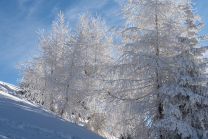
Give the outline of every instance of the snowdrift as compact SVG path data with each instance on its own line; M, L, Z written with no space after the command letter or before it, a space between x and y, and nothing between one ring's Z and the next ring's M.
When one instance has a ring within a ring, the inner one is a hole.
M71 123L67 121L56 115L46 108L38 104L36 104L16 94L20 91L17 87L10 84L6 83L0 81L0 139L38 139L104 139L104 138L88 130L84 127L78 126L77 124Z

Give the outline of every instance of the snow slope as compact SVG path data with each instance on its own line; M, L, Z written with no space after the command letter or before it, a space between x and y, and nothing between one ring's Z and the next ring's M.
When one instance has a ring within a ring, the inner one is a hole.
M38 104L36 104L16 94L19 91L17 87L10 84L6 83L0 81L0 139L105 139L99 136L83 127L76 125L78 124L71 123L67 121L56 115L49 110Z

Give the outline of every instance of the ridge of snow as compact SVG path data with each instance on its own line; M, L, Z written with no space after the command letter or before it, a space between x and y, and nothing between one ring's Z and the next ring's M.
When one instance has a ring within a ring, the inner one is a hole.
M16 86L11 84L0 81L0 85L4 87L5 88L6 88L11 91L16 91L14 92L19 91L20 91L19 87Z

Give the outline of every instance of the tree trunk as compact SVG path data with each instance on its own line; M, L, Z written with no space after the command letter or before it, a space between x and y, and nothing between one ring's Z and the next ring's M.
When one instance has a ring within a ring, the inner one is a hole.
M155 26L157 34L156 43L156 56L159 56L160 52L159 54L160 51L159 40L159 26L157 12L156 10L155 19ZM160 97L161 97L159 93L157 95L158 107L158 111L159 115L157 116L157 120L159 120L163 118L163 113L162 115L163 110L163 106L161 100L160 102ZM157 66L156 69L156 89L158 90L162 85L162 84L159 72L158 69L159 71L159 66L160 66L157 60L156 61ZM163 131L160 131L160 139L164 139L161 132Z

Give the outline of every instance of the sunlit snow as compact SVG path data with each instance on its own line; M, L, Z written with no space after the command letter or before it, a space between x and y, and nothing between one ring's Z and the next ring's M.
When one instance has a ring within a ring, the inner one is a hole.
M49 110L24 98L14 93L19 91L17 87L0 81L0 139L103 139L103 138L90 131L85 128L69 122L54 114Z

